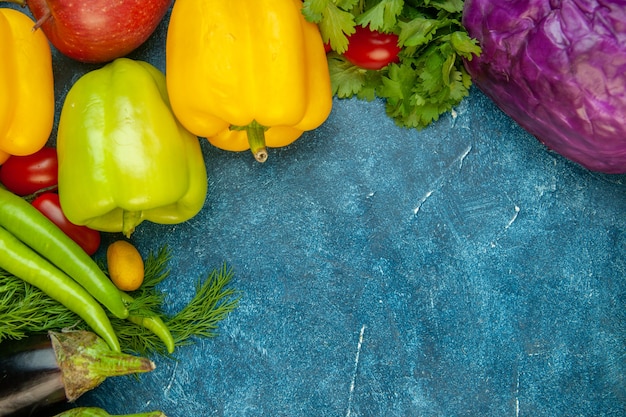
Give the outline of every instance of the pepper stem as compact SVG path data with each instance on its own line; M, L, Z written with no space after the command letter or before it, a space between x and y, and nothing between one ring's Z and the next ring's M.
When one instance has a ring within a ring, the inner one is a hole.
M255 121L251 121L253 122L245 127L250 148L251 151L254 157L258 162L262 163L266 161L268 157L265 141L265 135L264 135L266 128Z
M129 211L123 210L122 219L122 231L125 237L129 238L134 231L137 225L139 225L143 220L141 211Z

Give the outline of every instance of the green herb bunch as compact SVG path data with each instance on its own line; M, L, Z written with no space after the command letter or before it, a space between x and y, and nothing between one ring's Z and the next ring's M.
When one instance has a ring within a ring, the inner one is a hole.
M462 23L463 0L304 0L303 12L306 19L319 25L324 42L330 44L333 51L327 54L333 95L342 98L356 97L370 101L377 97L386 100L386 112L399 126L420 129L425 127L458 104L468 95L472 82L463 64L463 59L470 60L482 52L476 41L470 38ZM341 55L348 47L348 36L354 33L356 24L385 33L398 34L401 50L398 63L393 63L379 70L367 70L352 65Z
M167 266L171 257L169 249L165 246L155 253L150 253L145 261L145 277L142 286L131 294L134 300L128 307L130 314L142 316L159 316L169 329L177 346L193 343L193 337L215 337L219 322L237 307L240 297L239 292L230 286L233 276L233 271L224 265L219 269L212 270L204 279L200 279L196 282L195 295L181 310L172 315L166 315L163 306L166 294L158 289L158 285L171 274ZM37 288L0 269L0 341L7 339L19 340L33 334L45 333L50 330L57 331L67 328L89 330L88 326L75 314ZM166 355L166 349L159 337L146 328L125 320L109 315L111 321L124 351L145 355L153 353Z

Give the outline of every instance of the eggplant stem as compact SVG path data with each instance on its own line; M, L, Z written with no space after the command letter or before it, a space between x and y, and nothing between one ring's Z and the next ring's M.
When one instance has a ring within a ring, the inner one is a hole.
M95 333L87 331L74 331L54 332L50 331L49 335L62 375L67 400L72 403L84 393L98 386L108 377L148 372L155 369L155 364L148 358L112 351L104 340L98 337Z

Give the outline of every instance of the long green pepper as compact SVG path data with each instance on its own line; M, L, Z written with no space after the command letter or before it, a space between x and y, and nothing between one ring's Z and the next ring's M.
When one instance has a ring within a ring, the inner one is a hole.
M79 284L66 274L34 251L5 228L0 226L0 267L8 272L38 288L52 298L58 301L85 321L109 346L115 352L121 351L118 339L106 313L100 304Z
M4 228L18 239L27 245L81 285L98 301L103 305L115 316L123 319L128 316L128 310L121 297L119 291L93 259L59 228L29 203L18 196L0 187L0 226Z
M175 347L175 341L168 327L159 316L155 315L130 314L127 318L129 321L145 328L155 334L165 345L168 353L173 354ZM125 303L129 305L134 301L132 296L122 291L119 291Z

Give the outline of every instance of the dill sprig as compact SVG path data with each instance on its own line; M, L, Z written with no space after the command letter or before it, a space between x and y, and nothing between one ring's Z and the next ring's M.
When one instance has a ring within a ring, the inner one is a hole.
M196 295L185 307L165 323L170 329L177 345L187 344L193 336L210 337L215 336L218 323L226 317L238 304L240 297L239 291L227 286L235 274L224 264L221 270L213 270L204 281L198 280L196 284Z
M232 269L223 266L210 272L205 279L196 281L196 293L189 303L178 312L170 316L164 313L163 304L165 295L157 286L171 274L168 265L171 256L168 246L163 246L159 251L150 253L145 260L145 275L143 284L139 289L130 293L134 300L128 306L129 312L136 315L160 317L168 326L177 346L193 343L193 337L215 337L218 323L237 307L241 294L229 286L234 275ZM90 330L85 322L72 312L37 288L0 269L0 342L5 339L21 339L29 335L68 328ZM154 353L166 355L167 351L161 340L152 332L127 320L108 315L116 332L123 350L143 355ZM100 267L106 272L103 262L98 260Z
M34 333L44 333L49 330L80 326L82 320L74 313L33 286L5 271L0 268L0 324L0 342L6 339L18 340Z

